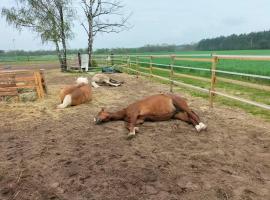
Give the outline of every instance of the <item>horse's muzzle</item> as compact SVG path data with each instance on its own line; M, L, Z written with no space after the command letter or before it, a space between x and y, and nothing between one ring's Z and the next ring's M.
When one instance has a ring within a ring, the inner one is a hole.
M94 121L96 125L102 124L101 123L102 121L98 118L94 118Z

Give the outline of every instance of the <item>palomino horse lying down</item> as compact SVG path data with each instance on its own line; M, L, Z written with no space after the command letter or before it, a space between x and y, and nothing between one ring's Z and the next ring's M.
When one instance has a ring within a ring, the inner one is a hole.
M85 103L86 102L91 100L92 98L92 89L90 85L88 83L88 79L83 77L79 77L76 81L76 83L77 84L64 87L60 92L60 94L61 104L56 107L61 109L64 108L65 108L68 106L74 106Z
M95 74L92 78L92 79L91 83L94 88L97 88L101 86L97 84L104 84L104 83L109 85L112 86L116 87L121 85L124 82L120 82L112 79L106 75L104 74Z
M138 129L135 125L141 124L145 121L162 121L172 119L178 119L192 124L198 132L207 128L207 126L201 122L197 114L189 108L185 100L178 96L171 94L157 94L159 95L154 95L141 100L136 102L121 110L117 112L107 112L103 109L99 112L97 117L93 120L98 124L114 120L123 120L128 122L127 127L129 131L128 137L133 137Z

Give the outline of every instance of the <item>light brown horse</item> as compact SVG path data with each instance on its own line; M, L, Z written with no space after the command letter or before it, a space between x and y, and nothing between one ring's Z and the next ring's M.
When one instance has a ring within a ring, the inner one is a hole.
M94 88L96 88L100 87L100 85L105 83L105 84L116 87L120 86L123 82L119 81L117 81L104 74L95 74L92 78L92 79L91 83Z
M138 131L138 127L136 125L144 123L144 121L163 121L171 119L178 119L192 124L198 132L207 128L207 126L201 122L198 116L195 112L191 110L184 99L176 95L170 94L157 94L138 101L121 110L117 112L106 112L102 107L102 109L94 120L97 124L114 120L123 120L128 122L127 127L129 131L128 138L135 136L135 132Z
M91 100L92 98L92 89L90 85L88 84L88 80L87 78L79 77L76 81L76 83L77 84L64 87L60 92L60 96L61 104L56 107L60 109L65 108L68 106L75 106L86 102Z

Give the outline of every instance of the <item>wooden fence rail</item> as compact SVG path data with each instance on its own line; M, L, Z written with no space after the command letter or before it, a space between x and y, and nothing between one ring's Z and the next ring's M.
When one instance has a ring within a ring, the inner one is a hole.
M47 94L47 88L44 74L44 70L37 70L39 71L31 70L3 70L5 71L0 71L0 97L7 96L16 96L18 101L19 99L19 92L17 92L21 89L31 89L35 90L39 99L44 98L45 94L46 92Z
M213 107L214 97L216 95L222 96L231 99L255 106L265 109L270 110L270 105L268 105L245 99L234 96L220 92L216 91L215 87L218 78L216 73L236 75L261 79L270 80L270 76L266 76L244 73L234 72L230 71L218 70L218 62L221 60L244 60L251 61L249 60L260 61L270 61L270 56L251 56L229 55L224 55L194 54L190 55L125 55L114 55L110 57L115 61L123 65L119 67L128 72L135 72L138 77L139 74L159 79L170 82L170 91L173 92L173 85L184 86L193 89L198 90L205 93L209 93L209 101L210 107ZM189 76L189 78L197 80L209 81L211 85L209 89L202 88L200 87L174 80L174 77L184 77ZM270 90L270 86L262 86L258 88L258 85L242 81L227 79L220 76L220 80L229 83L253 88L257 89L266 89L266 92ZM211 73L211 79L189 75L179 73L176 69L189 69L201 71L207 71ZM194 62L207 62L211 64L211 69L204 68L183 66L175 65L175 61L179 60ZM170 59L170 64L162 64L153 62L153 58L166 58ZM158 70L169 73L169 78L167 78L153 74L153 70ZM97 57L100 59L106 59L106 55L98 55ZM144 61L139 61L140 57L144 59ZM146 62L145 59L149 59L149 62ZM131 68L134 64L135 69ZM203 57L211 57L209 58L201 58ZM140 69L144 69L143 73ZM140 66L141 63L145 66ZM189 58L194 57L196 58Z

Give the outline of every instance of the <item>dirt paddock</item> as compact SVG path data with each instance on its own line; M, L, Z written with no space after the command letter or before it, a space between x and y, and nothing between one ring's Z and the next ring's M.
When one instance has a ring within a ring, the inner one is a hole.
M126 140L127 131L123 122L112 122L98 126L93 124L93 118L102 107L115 110L148 95L168 91L168 86L123 74L112 75L115 79L124 80L125 84L119 88L105 87L94 89L94 97L93 102L59 111L55 108L59 102L57 93L62 85L75 81L76 74L60 74L57 70L47 70L46 75L49 93L45 100L37 102L21 103L0 103L0 199L6 200L15 199L26 200L49 199L82 200L167 200L190 199L194 200L209 199L226 200L231 199L248 200L259 199L263 200L270 199L270 124L235 108L217 106L212 110L208 109L208 102L203 99L188 96L183 89L181 93L187 98L190 105L201 117L208 126L208 131L197 134L192 126L180 121L171 120L166 122L146 123L140 126L140 133L132 140Z

